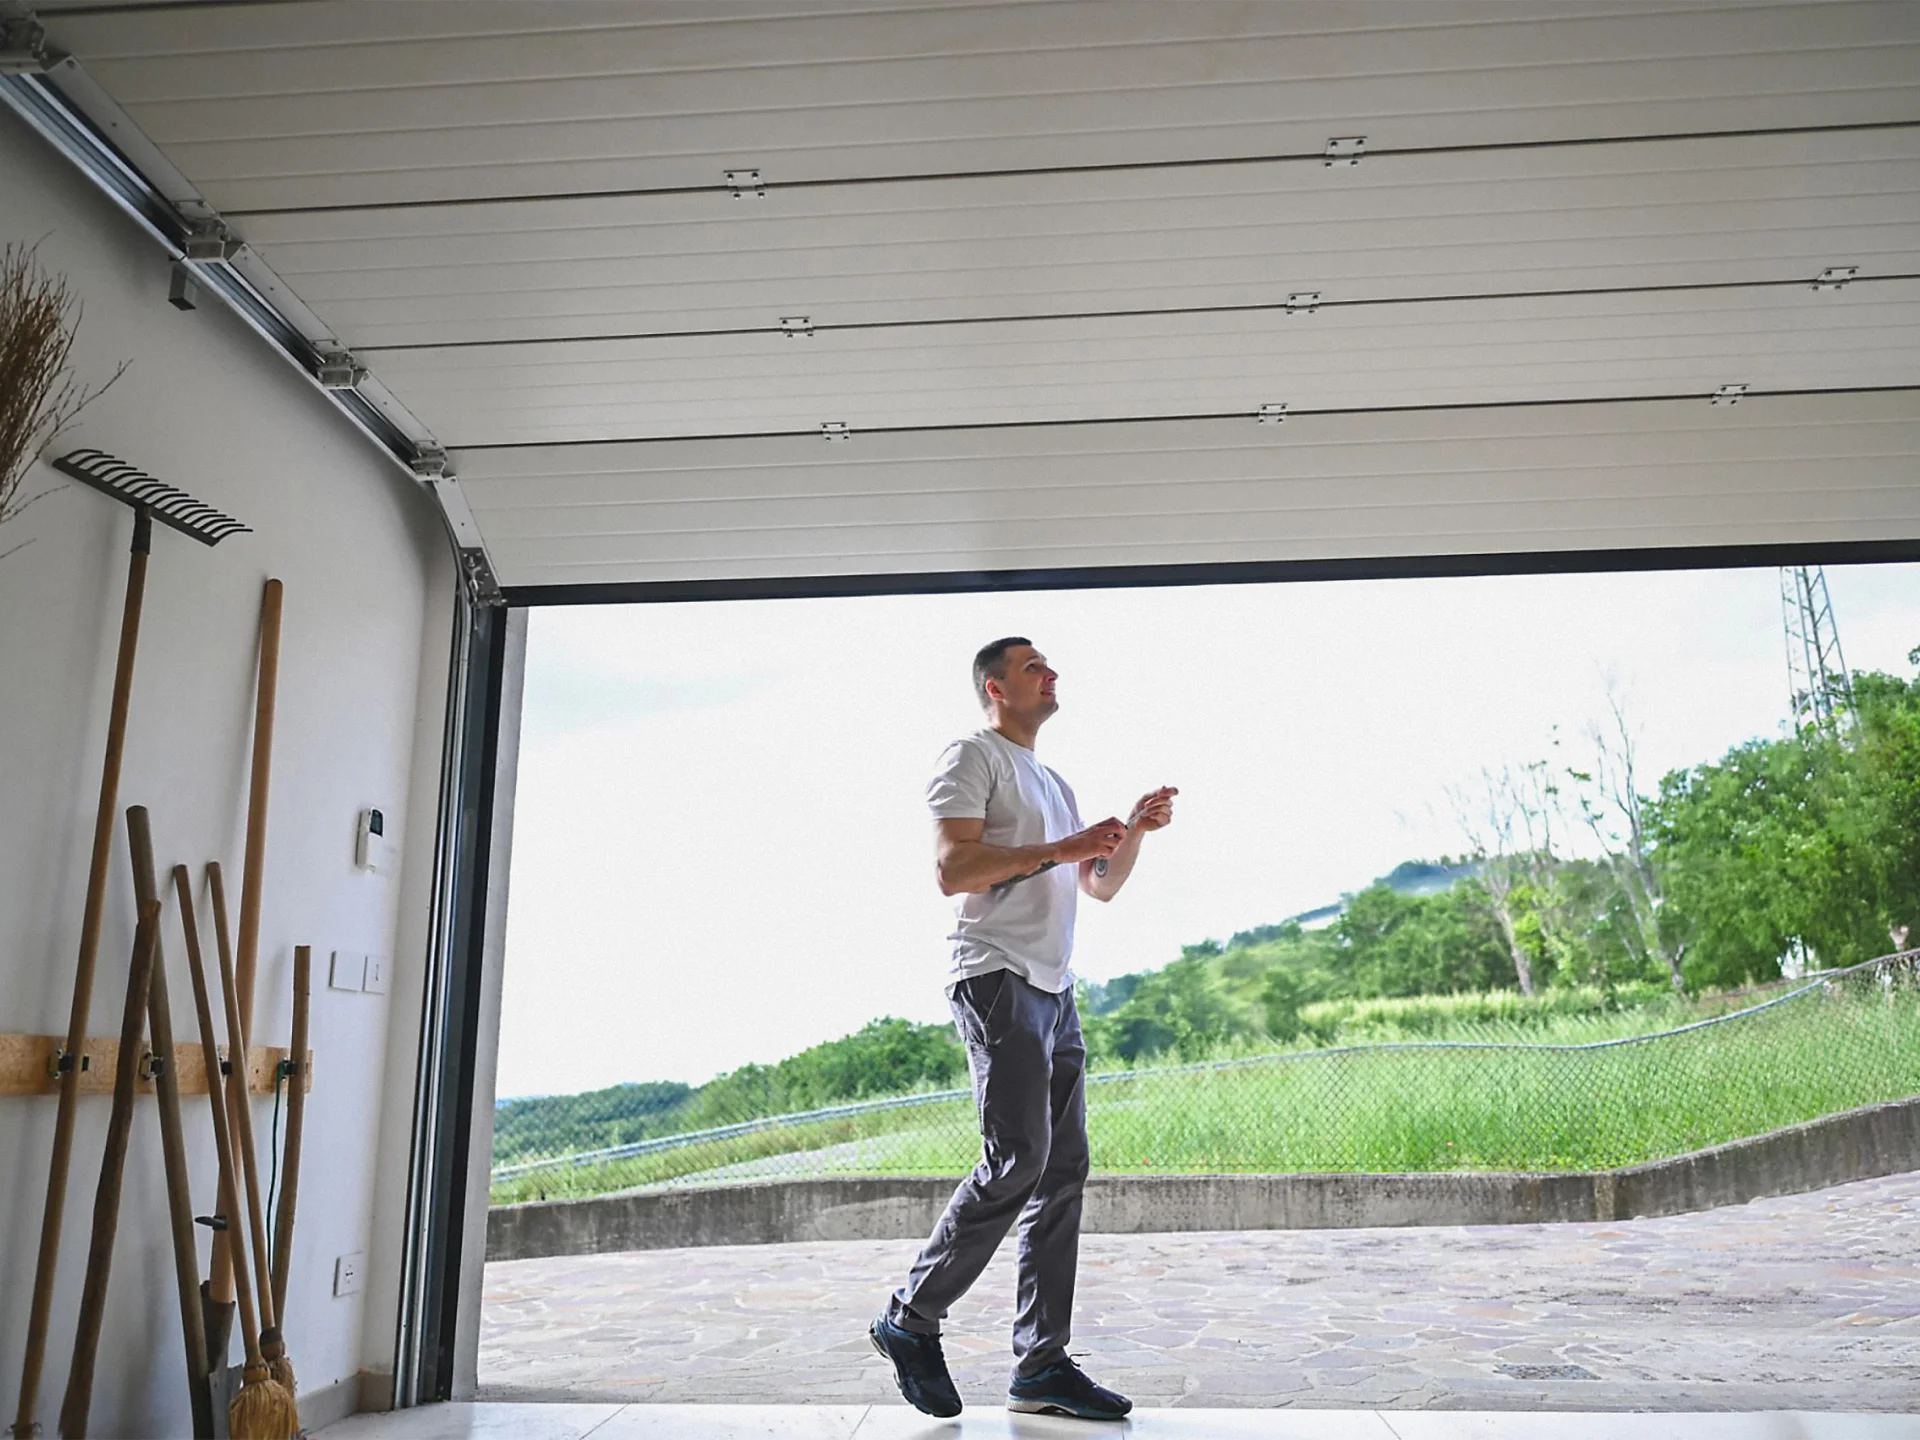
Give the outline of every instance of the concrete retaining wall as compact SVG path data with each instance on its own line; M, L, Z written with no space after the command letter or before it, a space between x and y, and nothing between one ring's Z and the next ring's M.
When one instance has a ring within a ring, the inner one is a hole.
M1920 1169L1920 1097L1841 1114L1668 1160L1613 1171L1561 1174L1474 1173L1095 1176L1088 1184L1084 1222L1087 1233L1114 1233L1594 1221L1675 1214ZM487 1259L498 1260L647 1249L854 1239L916 1239L928 1234L956 1184L952 1177L769 1181L495 1207L489 1214Z

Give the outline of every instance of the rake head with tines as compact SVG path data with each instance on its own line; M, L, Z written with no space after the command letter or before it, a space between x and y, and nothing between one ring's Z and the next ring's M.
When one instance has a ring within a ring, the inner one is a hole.
M129 505L176 530L211 547L232 534L251 533L249 527L127 463L101 451L84 447L52 461L54 468Z

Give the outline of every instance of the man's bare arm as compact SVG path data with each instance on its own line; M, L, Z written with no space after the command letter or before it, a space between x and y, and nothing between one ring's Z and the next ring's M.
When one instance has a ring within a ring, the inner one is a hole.
M1081 890L1091 897L1105 902L1111 900L1124 885L1134 866L1144 835L1172 823L1172 799L1179 792L1173 787L1162 787L1140 799L1131 812L1123 840L1109 856L1088 859L1081 862L1078 879Z
M1002 884L1028 878L1058 864L1081 862L1112 855L1126 838L1126 829L1116 817L1111 817L1063 839L1038 845L1014 847L991 845L981 840L985 822L979 818L936 820L936 875L942 894L985 893Z

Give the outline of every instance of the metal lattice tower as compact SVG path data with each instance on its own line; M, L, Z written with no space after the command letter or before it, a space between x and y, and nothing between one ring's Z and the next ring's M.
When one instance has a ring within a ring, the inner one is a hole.
M1850 676L1843 657L1823 566L1802 566L1781 568L1780 581L1789 678L1791 716L1796 727L1811 725L1828 730L1836 726L1842 713L1851 718L1853 701Z

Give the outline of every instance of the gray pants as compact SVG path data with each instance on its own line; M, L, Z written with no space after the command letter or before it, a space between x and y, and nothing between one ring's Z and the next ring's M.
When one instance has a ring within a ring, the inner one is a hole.
M923 1334L937 1334L951 1304L970 1289L1018 1217L1018 1306L1012 1338L1017 1374L1035 1374L1063 1356L1070 1334L1083 1191L1089 1164L1085 1114L1084 1047L1072 991L1051 994L1002 969L954 985L950 1000L957 1028L968 1049L983 1141L983 1158L955 1193L887 1312L893 1324Z

